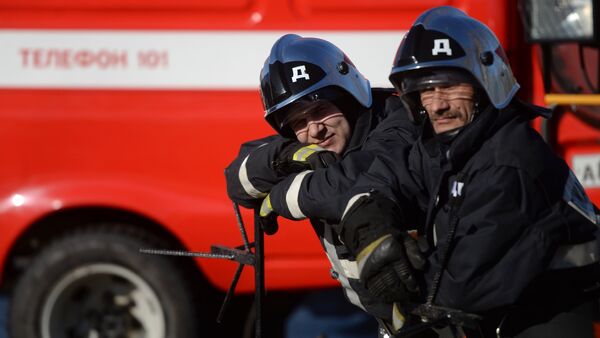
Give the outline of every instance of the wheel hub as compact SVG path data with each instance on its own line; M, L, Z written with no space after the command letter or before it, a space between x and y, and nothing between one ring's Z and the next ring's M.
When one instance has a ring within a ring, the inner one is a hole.
M132 271L114 264L93 264L77 268L69 272L54 285L44 303L42 308L41 325L42 338L163 338L166 334L166 324L161 304L156 294L144 280Z

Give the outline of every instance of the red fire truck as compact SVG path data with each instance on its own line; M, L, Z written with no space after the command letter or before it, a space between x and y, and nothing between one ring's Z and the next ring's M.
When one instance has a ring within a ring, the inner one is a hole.
M542 69L532 46L524 40L517 0L420 0L416 1L370 0L232 0L210 1L176 0L106 0L102 1L62 0L5 0L0 3L0 137L3 159L0 169L0 259L2 289L11 297L12 329L32 337L91 337L101 329L109 333L130 332L127 337L183 337L195 327L208 327L211 316L195 316L218 308L220 299L211 295L227 288L236 266L227 262L186 258L172 259L138 254L139 248L147 247L207 252L212 244L238 245L241 241L231 203L226 196L223 169L235 156L242 142L272 133L264 121L258 88L258 75L272 43L283 34L291 32L328 39L344 50L374 86L391 87L387 80L393 56L403 34L422 10L446 4L458 7L491 26L503 44L522 87L519 96L544 105L544 76L547 91L596 93L599 81L584 74L598 74L598 50L592 45L543 43L544 58L555 62ZM305 223L282 222L279 233L266 239L266 281L268 290L294 290L336 285L328 274L328 264L309 225ZM597 204L600 200L600 152L597 111L591 107L560 105L558 117L540 127L559 153L569 161ZM238 288L242 293L253 290L252 275L244 272ZM530 16L528 28L540 23ZM249 211L243 214L249 223L253 218ZM587 1L561 1L578 5Z

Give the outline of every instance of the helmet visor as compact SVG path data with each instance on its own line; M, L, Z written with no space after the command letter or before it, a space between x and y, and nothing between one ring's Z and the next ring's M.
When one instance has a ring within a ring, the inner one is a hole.
M427 69L423 70L416 70L403 74L399 73L392 77L392 81L401 95L440 86L448 86L463 83L471 84L477 87L477 83L475 80L468 72L458 69Z
M461 69L455 68L436 68L432 69L420 69L392 75L390 79L396 88L415 121L420 121L421 106L422 108L426 102L421 102L422 98L420 94L423 91L427 99L427 90L436 87L440 88L435 94L438 98L440 94L446 99L451 99L462 98L473 99L473 88L478 88L477 81L467 72ZM445 88L454 87L460 84L469 84L470 90L466 91L456 90L458 88L453 88L449 90L445 90Z
M465 83L461 83L448 86L439 87L434 90L422 89L420 92L420 97L421 105L427 109L428 106L432 105L435 100L453 101L456 100L474 100L475 93L474 88L471 84Z
M293 137L294 135L289 125L290 118L296 115L300 112L306 113L323 106L323 103L330 103L338 106L337 102L348 97L342 89L334 86L329 86L306 95L268 115L267 118L271 120L273 126L282 133L283 136L289 137Z

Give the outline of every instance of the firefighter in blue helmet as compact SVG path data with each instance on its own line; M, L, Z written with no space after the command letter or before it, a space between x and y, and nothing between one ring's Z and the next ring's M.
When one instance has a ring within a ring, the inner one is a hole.
M261 72L261 93L265 110L265 118L278 135L243 144L238 156L226 169L228 195L236 202L251 209L260 207L267 233L277 231L271 220L279 214L292 219L309 218L332 264L332 276L340 281L348 300L384 322L401 322L403 318L394 318L393 303L385 303L370 294L358 281L356 260L334 234L333 228L341 217L342 202L338 197L351 187L359 174L367 170L377 154L388 152L389 148L408 149L416 137L416 129L409 119L398 96L391 90L371 89L368 81L341 50L328 41L290 34L282 37L274 44Z
M411 119L421 125L421 134L407 157L400 152L377 160L351 191L339 234L359 260L359 274L365 281L401 262L410 269L388 274L404 284L410 275L417 279L421 276L404 253L404 211L397 195L405 195L397 177L404 174L407 168L429 199L421 205L427 212L425 224L417 229L427 240L427 247L422 249L428 262L423 275L420 302L457 309L483 316L478 330L467 330L467 337L593 337L592 325L600 284L597 211L568 165L553 152L530 125L531 118L550 116L549 110L520 102L514 95L519 88L502 47L490 28L453 7L439 7L427 11L420 16L403 39L397 52L390 77L408 110Z

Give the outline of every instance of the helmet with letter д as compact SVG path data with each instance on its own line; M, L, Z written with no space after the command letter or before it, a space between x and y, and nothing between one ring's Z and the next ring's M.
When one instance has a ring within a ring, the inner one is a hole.
M361 107L370 108L372 101L372 95L369 81L359 72L351 61L340 49L330 42L316 38L307 38L292 34L287 34L278 39L273 46L269 55L265 62L260 75L260 90L265 111L265 120L280 134L287 137L293 137L293 132L286 124L286 120L294 103L302 101L313 101L326 100L334 103L338 100L346 100L352 97Z
M498 109L506 108L519 88L503 48L495 35L487 26L458 9L448 6L443 6L428 10L419 16L403 39L397 51L389 79L393 83L410 112L409 116L418 122L425 113L417 93L422 89L465 82L472 84L488 97L489 103Z

